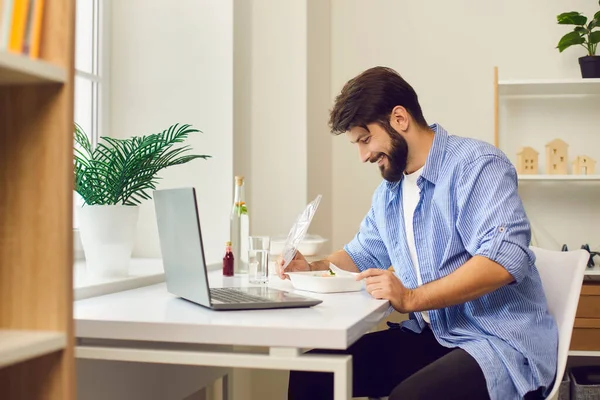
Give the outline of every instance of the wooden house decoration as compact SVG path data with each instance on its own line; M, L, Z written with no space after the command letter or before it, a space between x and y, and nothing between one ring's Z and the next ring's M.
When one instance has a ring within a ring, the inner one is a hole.
M518 174L538 174L538 157L539 153L531 147L522 147L517 154L517 170Z
M573 174L584 175L593 175L595 172L595 167L596 161L589 157L584 155L581 155L576 157L573 163Z
M568 158L568 144L560 139L556 139L546 144L546 173L554 175L555 174L568 174L567 162Z

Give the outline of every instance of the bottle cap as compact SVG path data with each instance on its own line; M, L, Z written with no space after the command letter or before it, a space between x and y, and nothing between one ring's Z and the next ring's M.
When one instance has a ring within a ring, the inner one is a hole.
M231 241L227 241L226 244L226 246L231 246L232 245Z
M244 180L244 176L235 176L236 185L239 186L241 186Z

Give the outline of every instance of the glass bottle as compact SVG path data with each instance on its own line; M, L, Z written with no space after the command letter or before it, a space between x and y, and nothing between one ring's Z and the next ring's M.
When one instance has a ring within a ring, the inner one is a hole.
M223 275L226 276L234 276L234 256L232 252L231 246L231 242L226 242L226 247L225 254L223 258Z
M232 246L232 252L235 260L234 269L235 274L248 274L248 251L249 229L249 221L248 210L245 201L245 184L243 176L235 176L235 192L234 201L231 214L230 223L230 235Z

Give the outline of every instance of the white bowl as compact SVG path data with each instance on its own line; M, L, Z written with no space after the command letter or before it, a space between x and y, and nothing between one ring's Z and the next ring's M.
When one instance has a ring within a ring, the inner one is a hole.
M318 235L306 235L305 237L298 246L297 250L301 253L306 256L310 256L319 255L322 247L327 241L327 240ZM281 255L282 251L286 241L286 237L279 236L271 238L270 247L270 253L273 255Z
M331 275L330 276L328 271L310 271L306 272L290 272L286 274L289 275L292 284L295 289L319 293L328 293L351 292L362 290L363 286L362 281L356 281L354 272L352 275L345 276Z

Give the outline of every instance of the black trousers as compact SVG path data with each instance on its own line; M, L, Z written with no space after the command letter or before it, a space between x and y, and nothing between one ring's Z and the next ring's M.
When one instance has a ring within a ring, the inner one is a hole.
M484 375L476 361L464 350L457 348L447 348L440 345L429 328L419 335L403 329L390 329L365 335L345 351L313 350L310 354L352 354L353 364L353 397L382 397L389 396L389 400L443 399L448 400L490 400ZM288 400L331 400L333 396L333 373L291 371L288 392ZM525 396L526 400L542 398L540 392L536 391Z

